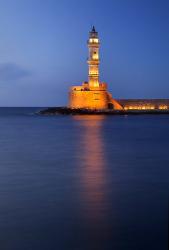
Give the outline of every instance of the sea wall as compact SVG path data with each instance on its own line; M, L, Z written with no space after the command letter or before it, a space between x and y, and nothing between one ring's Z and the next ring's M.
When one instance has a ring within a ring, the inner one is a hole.
M116 99L116 101L124 108L122 109L129 110L168 110L169 108L169 99Z
M68 107L70 108L99 109L103 109L124 110L169 110L169 99L116 99L112 98L112 95L106 90L105 86L101 86L98 88L89 89L84 86L75 86L70 89L69 94L69 103Z

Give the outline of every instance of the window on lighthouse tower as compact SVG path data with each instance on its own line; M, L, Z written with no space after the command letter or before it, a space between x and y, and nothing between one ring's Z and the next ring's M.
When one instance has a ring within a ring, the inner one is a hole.
M96 38L91 38L89 39L90 43L98 43L98 39Z
M98 59L98 54L95 50L92 57L94 58L92 59Z

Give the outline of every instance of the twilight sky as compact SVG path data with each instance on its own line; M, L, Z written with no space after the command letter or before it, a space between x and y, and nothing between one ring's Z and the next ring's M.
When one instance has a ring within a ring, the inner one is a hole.
M71 85L80 84L87 79L87 43L88 33L92 25L94 24L101 40L101 51L100 80L107 82L114 98L169 98L169 0L104 0L104 1L92 0L0 0L0 106L58 106L67 104L67 95L68 89Z

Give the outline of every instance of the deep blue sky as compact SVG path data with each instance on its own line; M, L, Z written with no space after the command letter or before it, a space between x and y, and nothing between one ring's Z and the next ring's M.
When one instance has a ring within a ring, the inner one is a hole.
M86 62L87 54L87 47L86 43L91 25L95 25L101 40L101 52L100 81L106 81L109 85L109 89L115 98L169 98L169 0L104 0L104 1L92 0L0 0L0 106L48 106L63 105L67 104L67 95L68 89L71 85L80 84L87 79L87 66Z

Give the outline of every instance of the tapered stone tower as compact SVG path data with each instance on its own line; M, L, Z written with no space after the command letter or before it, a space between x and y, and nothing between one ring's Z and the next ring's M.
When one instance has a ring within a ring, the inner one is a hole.
M70 88L69 95L69 107L72 108L96 109L106 109L111 106L115 109L121 109L121 106L114 100L109 92L107 92L107 84L99 81L99 62L100 64L99 55L99 51L100 43L98 35L98 32L96 32L94 25L92 29L89 33L88 46L89 51L88 60L88 65L89 69L88 76L88 82L83 82L81 86L74 86Z
M99 87L99 47L100 45L98 36L98 32L95 31L95 27L93 26L92 30L89 34L88 46L89 50L88 62L89 68L88 79L89 87Z

